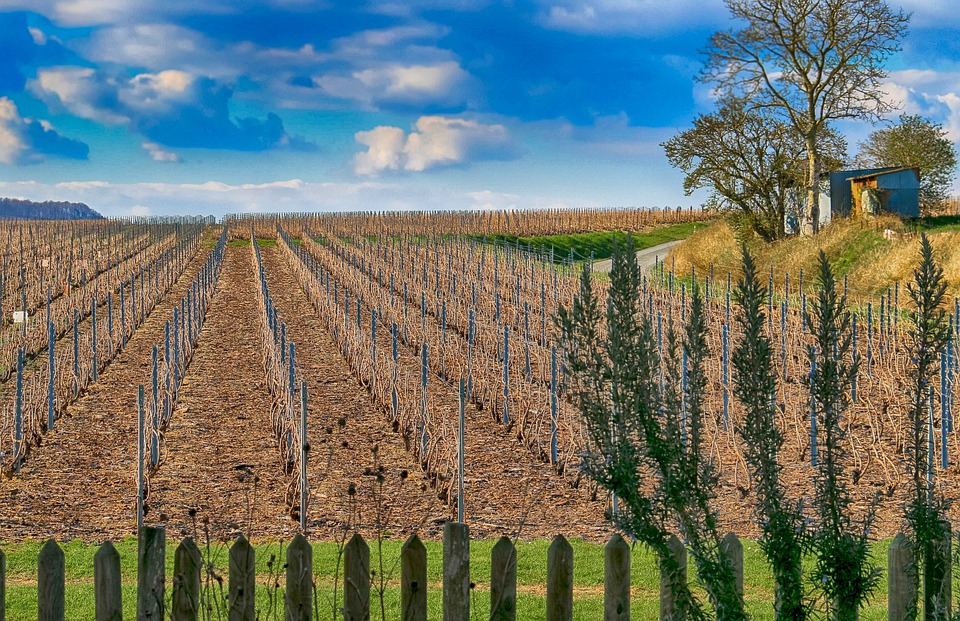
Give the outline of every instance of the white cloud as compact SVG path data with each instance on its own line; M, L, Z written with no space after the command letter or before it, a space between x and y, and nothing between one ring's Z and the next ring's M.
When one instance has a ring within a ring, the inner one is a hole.
M71 113L79 117L100 122L109 125L121 125L129 122L129 118L116 112L116 92L118 85L114 79L101 77L93 68L75 67L57 67L38 71L36 79L30 83L30 88L50 105L61 106Z
M455 61L446 61L441 63L406 65L395 63L355 71L349 75L326 75L314 78L315 83L328 95L343 99L352 99L368 104L379 104L383 103L422 106L429 105L456 106L467 102L474 78Z
M359 175L374 175L383 171L422 171L438 167L470 163L474 161L511 159L516 156L516 149L506 127L499 124L482 124L474 120L437 116L421 116L409 134L396 127L382 126L356 134L356 141L368 147L366 151L358 153L354 159L354 172Z
M148 153L153 161L160 162L169 162L176 163L181 161L178 155L170 151L164 150L161 146L156 143L150 142L145 142L141 145Z
M911 70L891 72L887 81L884 85L884 89L890 102L902 105L902 111L909 114L919 114L944 125L950 139L960 143L960 85L960 71ZM900 114L899 110L890 117Z
M146 217L150 216L152 212L150 208L146 206L140 205L135 205L130 208L130 215L137 217Z
M580 33L610 33L646 35L679 29L687 30L692 26L718 26L726 24L727 13L722 0L673 0L667 3L660 0L592 0L585 2L581 0L541 0L540 22L549 28Z
M490 190L483 190L478 192L468 192L467 196L473 200L472 209L481 210L510 210L517 209L517 202L521 200L521 196L510 193L495 192Z
M16 163L20 158L21 154L27 147L17 128L23 123L16 106L12 101L5 97L0 99L0 163L9 164Z

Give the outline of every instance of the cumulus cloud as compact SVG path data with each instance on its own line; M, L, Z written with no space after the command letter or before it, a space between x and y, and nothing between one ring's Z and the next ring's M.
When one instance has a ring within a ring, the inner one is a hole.
M904 112L911 114L920 114L944 125L950 139L960 143L960 91L957 86L960 82L960 71L908 70L892 72L884 86L888 101L901 105ZM892 116L899 114L897 110Z
M258 151L281 147L306 148L310 146L287 135L278 116L270 112L263 120L251 117L232 118L229 111L232 89L210 78L176 70L140 74L128 79L120 79L99 70L77 67L56 67L39 71L36 79L30 83L31 89L53 108L62 108L77 116L107 124L126 125L139 132L152 143L168 147L227 149L246 151Z
M179 157L176 153L170 151L164 150L161 146L156 143L150 142L144 142L142 145L143 149L147 151L153 161L160 162L166 162L177 163L181 161Z
M518 153L509 132L505 126L498 124L483 124L475 120L436 116L421 116L409 134L399 127L380 126L368 131L358 132L354 138L368 149L355 155L354 170L357 175L375 175L384 171L424 171L432 168L456 165L466 165L475 161L513 159Z
M474 79L455 60L434 64L422 64L406 65L394 63L355 71L348 75L326 75L315 79L316 84L330 96L345 99L351 99L374 105L388 104L412 106L427 106L454 107L466 102Z
M87 159L89 149L85 143L62 136L48 121L21 117L15 102L3 96L0 100L0 163L9 164L35 163L43 160L45 156L49 155L75 159Z

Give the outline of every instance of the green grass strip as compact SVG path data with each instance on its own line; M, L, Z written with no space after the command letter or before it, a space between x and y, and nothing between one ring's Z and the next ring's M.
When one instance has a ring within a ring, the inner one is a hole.
M25 542L0 546L7 555L7 620L24 621L37 619L36 564L41 542ZM517 544L518 619L525 621L543 620L545 616L546 557L550 541L536 540ZM570 541L574 551L574 617L578 619L600 619L603 615L603 546L574 539ZM94 609L93 562L96 546L73 541L63 545L66 564L66 619L84 620L92 618ZM283 620L282 602L285 578L282 574L284 548L277 544L256 545L258 582L257 589L258 620ZM773 583L770 571L756 543L745 541L745 600L754 620L773 620ZM659 603L659 575L654 556L642 546L635 546L632 556L632 617L639 619L656 619ZM334 620L334 570L337 565L338 545L332 542L313 543L319 619ZM471 618L489 619L490 556L495 540L479 540L471 542L471 575L476 587L472 592ZM402 542L386 539L383 543L384 574L387 582L383 598L384 619L399 619L399 555ZM116 545L121 558L124 618L135 618L136 579L136 539L127 538ZM209 593L213 619L226 619L227 547L219 544L203 549L204 557L223 581L222 591L215 579ZM428 559L427 572L429 619L442 619L442 543L429 540L426 544ZM860 613L863 620L884 619L886 614L886 583L885 578L873 601ZM166 576L168 599L172 582L174 544L168 540ZM381 620L381 600L375 587L371 592L371 620ZM374 583L380 575L377 544L369 541ZM887 541L874 544L874 557L879 564L885 565ZM342 575L337 597L342 603ZM690 581L696 581L690 563Z

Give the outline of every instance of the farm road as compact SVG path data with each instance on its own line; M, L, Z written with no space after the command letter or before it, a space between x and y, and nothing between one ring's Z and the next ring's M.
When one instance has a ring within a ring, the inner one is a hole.
M671 248L679 244L682 240L668 242L647 248L636 252L636 260L642 272L648 272L653 269L658 259L662 261L666 256ZM611 270L612 264L612 259L605 259L593 262L593 271L600 273L607 273Z
M62 538L79 538L90 542L135 534L137 409L136 404L137 384L149 384L152 347L162 339L165 321L172 319L173 311L209 255L210 248L202 248L177 281L168 291L145 322L129 340L126 347L100 375L98 382L91 385L86 394L68 408L67 414L60 419L54 432L47 434L41 446L35 449L19 474L11 479L0 479L0 541L15 541L27 538L45 538L55 534Z
M194 526L208 519L211 536L217 540L243 533L255 537L292 535L297 524L288 518L283 497L287 485L270 419L272 401L263 372L256 300L258 283L250 247L226 247L218 288L212 299L193 359L183 380L179 399L165 435L162 463L150 483L148 522L165 521L170 533L183 532L194 536ZM196 509L196 523L189 512Z

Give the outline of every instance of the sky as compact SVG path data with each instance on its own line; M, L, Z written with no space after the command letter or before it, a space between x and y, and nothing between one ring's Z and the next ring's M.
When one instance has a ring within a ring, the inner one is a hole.
M696 80L711 32L736 27L721 0L331 0L0 0L0 196L84 202L110 217L341 210L650 207L699 206L707 194L683 195L683 173L670 167L660 145L716 106L710 86ZM905 0L889 4L913 14L902 51L889 60L885 91L906 111L942 123L952 140L960 142L960 0ZM874 127L861 121L841 124L852 154Z

